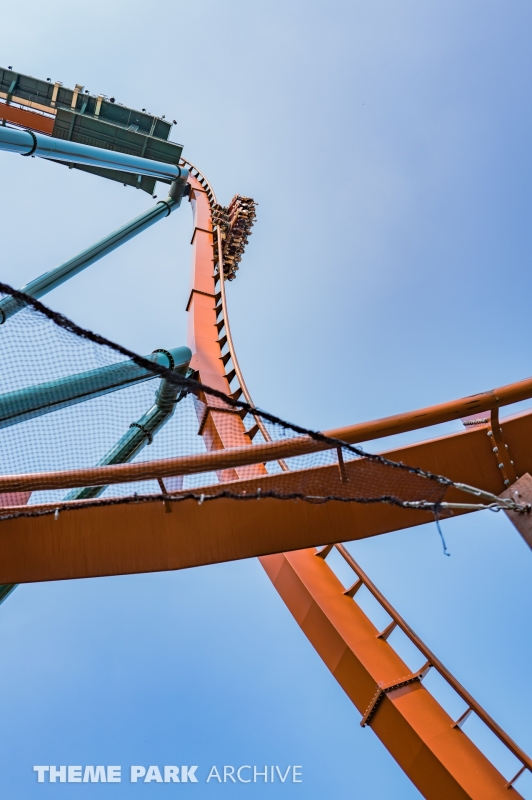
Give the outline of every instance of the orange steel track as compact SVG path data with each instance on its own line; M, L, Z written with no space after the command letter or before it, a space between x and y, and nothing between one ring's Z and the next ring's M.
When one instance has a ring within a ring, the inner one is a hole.
M95 506L80 500L56 519L52 516L3 520L0 541L0 583L13 583L175 569L258 555L272 583L321 657L362 715L362 724L370 726L426 799L521 797L511 781L507 781L460 729L470 710L482 719L526 768L532 769L532 762L455 680L382 597L345 550L339 550L358 576L352 587L344 588L326 562L329 546L319 553L312 546L352 540L431 521L432 514L380 504L372 507L332 502L322 506L283 500L242 501L221 499L201 505L189 499L172 506L174 513L166 513L161 501L137 505ZM236 358L227 319L219 229L213 229L212 211L217 201L207 180L193 167L190 182L194 218L192 283L187 308L189 315L188 343L194 354L192 365L204 384L252 403ZM486 422L459 433L387 452L387 457L433 471L499 495L505 488L505 476L532 472L532 411L498 423L496 412ZM284 485L297 479L280 460L284 474L268 476L262 462L289 457L293 448L321 449L307 439L253 446L239 413L220 412L220 403L206 400L208 408L201 421L201 432L209 451L208 455L149 463L149 477L162 477L215 468L221 482L237 482L240 489ZM344 441L355 442L415 429L508 404L532 396L532 381L425 410L329 432ZM469 706L464 718L454 722L422 684L421 680L430 668L437 669ZM427 660L424 667L413 673L386 640L395 625L402 627ZM366 585L393 619L391 625L379 633L354 600L359 586ZM74 476L60 473L38 476L0 477L0 492L67 484ZM98 469L99 479L94 481L96 471L76 472L75 484L138 480L143 464ZM509 447L502 466L493 452L493 438ZM255 420L266 441L269 437L258 416ZM351 472L360 469L359 461L345 465ZM317 468L335 474L337 466ZM233 450L221 453L230 441Z
M323 559L316 558L315 549L261 556L260 561L280 595L318 652L363 716L414 783L427 798L497 798L516 791L474 745L421 684L421 679L435 661L428 660L425 669L413 674L352 599L354 593L345 590ZM216 199L208 183L191 178L195 216L193 241L196 245L190 302L192 336L188 343L195 355L200 381L231 393L230 383L235 377L239 383L234 398L242 393L252 405L232 344L226 309L220 228L213 232L211 211ZM227 416L210 409L202 431L209 450L217 450L224 446L223 438ZM292 480L290 473L267 478L263 465L235 468L238 478L261 483ZM501 730L496 732L526 768L532 768L532 763ZM242 445L247 445L245 428L240 415L233 414L233 434L239 432ZM287 519L285 501L272 502L277 517ZM501 470L493 461L493 453L489 453L495 480L500 486ZM492 427L500 441L504 435L494 417ZM224 480L233 481L235 476L227 470L217 475ZM480 431L481 441L492 449L485 431ZM241 509L248 502L235 501ZM223 352L225 345L228 349L228 359ZM210 271L210 286L205 280ZM230 361L233 368L225 372ZM335 530L349 530L342 526Z

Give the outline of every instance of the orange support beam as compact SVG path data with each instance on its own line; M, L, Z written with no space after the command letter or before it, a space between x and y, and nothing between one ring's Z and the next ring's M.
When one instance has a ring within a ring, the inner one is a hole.
M260 559L277 590L305 634L360 713L410 779L427 800L504 800L521 797L513 787L509 793L506 780L462 731L420 682L423 671L413 673L349 596L338 579L313 549Z
M57 522L52 514L33 518L23 517L2 521L0 529L0 583L17 583L179 569L338 542L355 540L429 522L434 518L429 513L404 509L384 503L372 505L332 502L321 505L264 498L260 500L219 499L198 504L196 500L184 500L173 506L177 513L165 514L162 502L127 505L89 507L90 501L77 501L78 510L60 512ZM504 489L503 478L484 428L480 427L384 453L392 460L410 463L499 495ZM501 427L519 474L532 473L532 416L530 412L503 422ZM238 481L238 489L254 493L259 484L265 492L268 487L299 480L301 473L288 473ZM336 476L340 486L338 466L317 469L329 483ZM463 500L463 494L451 490L447 499ZM355 475L359 462L355 461L345 467ZM200 490L208 495L208 486Z
M55 123L55 118L24 109L5 103L0 103L0 119L22 127L32 129L52 136L52 134Z

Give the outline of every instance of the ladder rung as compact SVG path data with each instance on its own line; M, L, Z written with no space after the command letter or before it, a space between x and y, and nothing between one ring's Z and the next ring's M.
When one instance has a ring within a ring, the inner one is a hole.
M377 635L377 638L382 639L386 641L397 625L397 622L393 619L388 625L382 632Z
M466 721L472 712L474 710L470 707L468 707L464 713L459 717L459 719L454 722L452 726L454 728L459 728L461 729L463 725Z
M323 559L325 559L334 547L334 544L330 544L325 546L315 553L315 555Z
M344 592L344 595L351 597L355 597L354 596L359 589L363 586L363 582L359 577L352 586Z
M515 782L523 773L527 768L524 764L521 768L512 779L512 780L507 783L504 788L507 789L511 788Z
M248 431L247 429L246 433L252 441L253 439L259 431L259 427L258 424L253 425Z

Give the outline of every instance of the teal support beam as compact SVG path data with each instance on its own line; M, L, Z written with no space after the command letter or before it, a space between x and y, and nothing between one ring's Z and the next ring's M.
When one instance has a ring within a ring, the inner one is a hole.
M32 156L100 168L107 168L135 174L148 176L169 183L189 175L187 170L174 164L165 163L125 153L52 137L37 132L4 127L0 129L0 150L17 153L26 156Z
M38 299L43 296L140 233L145 230L159 220L171 214L180 204L182 193L177 192L177 200L171 195L165 200L159 201L156 205L69 260L52 270L44 274L22 287L20 291L34 298ZM0 301L0 324L24 308L25 304L20 300L8 296Z
M131 425L129 431L124 435L110 452L100 461L99 465L123 463L129 461L147 444L151 444L154 435L170 418L173 414L177 403L182 397L180 390L163 378L157 391L155 403L149 410L138 422ZM168 352L165 356L165 351L152 354L151 359L161 363L160 356L166 357L168 364L164 366L170 366L179 374L185 375L189 372L188 367L192 354L188 347L182 347ZM97 497L105 491L105 486L89 487L69 492L65 500L85 499ZM18 584L0 584L0 605L17 588ZM82 397L71 402L79 402L89 397ZM139 380L145 380L154 376L149 374ZM122 386L114 386L109 392ZM91 373L84 373L85 378ZM124 366L134 363L126 362ZM94 370L95 374L102 370ZM0 409L2 399L0 396ZM0 421L0 427L4 427ZM45 409L42 413L47 413Z
M0 584L0 603L1 605L14 590L17 586L17 584Z
M0 429L106 394L156 377L156 373L139 366L133 361L124 361L116 364L33 386L5 394L0 396ZM185 346L168 351L158 350L146 358L161 366L172 369L181 374L186 374L192 354L190 349Z
M163 378L157 392L154 405L136 422L131 424L129 429L113 448L98 462L98 466L124 463L132 460L147 444L151 444L155 435L173 414L177 403L182 397L180 390ZM66 495L65 500L73 500L95 498L102 494L107 486L96 486L73 490Z
M154 435L170 418L173 414L177 403L182 397L180 390L163 379L157 392L154 406L136 423L132 424L128 432L122 437L114 448L100 461L98 465L124 463L130 460L147 444L151 444ZM150 358L162 364L162 357L167 359L165 366L170 366L179 374L185 375L189 372L188 367L192 354L188 347L182 347L170 351L165 355L164 351L153 354ZM107 487L87 487L83 489L70 491L65 500L92 498L99 496ZM17 584L0 584L0 605L17 588ZM139 380L144 380L154 377L151 373ZM88 397L82 397L71 402L80 402ZM122 386L114 386L109 392ZM85 378L91 373L84 373ZM124 366L134 363L126 362ZM94 370L95 374L102 370ZM0 407L3 398L0 397ZM0 427L4 427L0 421ZM47 413L45 409L42 413Z

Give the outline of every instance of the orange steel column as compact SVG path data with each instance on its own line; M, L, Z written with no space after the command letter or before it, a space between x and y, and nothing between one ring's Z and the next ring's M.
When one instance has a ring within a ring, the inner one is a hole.
M420 674L414 675L385 640L378 638L378 632L363 612L344 592L344 588L322 558L317 558L314 549L261 557L260 562L298 623L339 683L362 714L369 710L367 722L423 795L430 800L493 800L520 796L513 787L506 789L506 780L475 746L420 683ZM220 293L216 291L212 219L209 195L198 179L191 177L191 200L194 217L192 283L187 309L189 313L189 345L193 353L192 367L198 371L201 382L230 395L231 391L222 357L221 330L217 321ZM217 411L219 401L203 397L205 404L199 415L201 433L208 449L213 450L250 443L239 415ZM266 475L265 467L260 466L228 468L217 474L221 481ZM389 691L397 683L405 685Z
M360 608L345 591L341 583L322 558L316 556L316 550L311 549L260 558L268 575L297 622L336 679L372 729L425 798L432 800L449 800L457 798L484 800L522 796L513 788L506 788L507 781L469 739L420 682L424 670L413 674L384 638L379 638L379 632ZM398 689L385 692L380 690L403 683Z

